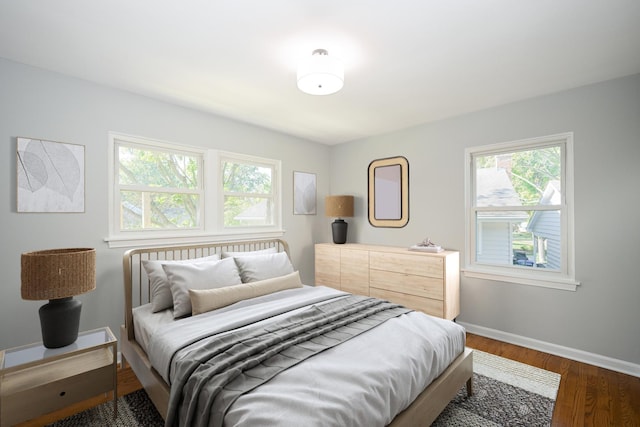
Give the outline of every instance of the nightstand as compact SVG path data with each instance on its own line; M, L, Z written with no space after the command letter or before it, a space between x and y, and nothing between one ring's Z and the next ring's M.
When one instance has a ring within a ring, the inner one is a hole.
M105 327L78 334L78 340L69 346L49 350L40 343L0 351L0 425L7 426L22 422L104 393L113 392L114 417L117 417L117 340L109 328Z

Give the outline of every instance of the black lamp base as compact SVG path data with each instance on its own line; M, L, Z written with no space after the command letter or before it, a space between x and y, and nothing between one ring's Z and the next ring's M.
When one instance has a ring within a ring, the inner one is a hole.
M75 342L78 336L81 307L81 302L70 297L51 300L46 304L40 307L39 311L42 333L43 343L46 348L57 348L66 346Z
M336 219L332 224L332 229L333 243L338 244L342 244L346 243L347 238L347 234L348 224L342 219Z

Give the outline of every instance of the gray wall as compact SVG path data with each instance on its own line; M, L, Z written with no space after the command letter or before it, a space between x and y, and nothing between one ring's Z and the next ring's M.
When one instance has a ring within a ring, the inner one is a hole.
M640 277L637 270L640 236L638 217L640 204L640 74L624 78L554 94L337 146L332 152L331 189L356 196L356 217L349 221L349 241L409 246L427 236L445 247L464 251L464 151L466 147L516 140L570 131L574 132L576 275L581 284L576 292L564 291L461 277L461 322L475 325L634 363L640 365L640 309ZM410 162L410 223L403 229L372 228L367 222L367 165L375 158L404 155Z
M22 300L20 296L20 253L29 251L65 247L93 247L97 249L97 290L78 297L83 303L80 329L85 330L107 325L118 335L123 319L122 249L109 249L104 241L108 233L107 132L113 131L167 141L221 149L282 160L283 172L283 225L286 231L284 237L291 245L293 262L300 271L305 283L313 283L313 242L329 239L329 220L322 215L312 216L293 215L292 178L294 170L317 173L319 202L328 194L329 147L234 121L172 105L76 79L0 59L0 138L2 142L0 194L0 221L2 253L0 264L3 277L0 287L0 349L41 340L37 310L44 302ZM37 138L85 145L86 169L86 186L85 213L50 214L16 213L16 140L18 136ZM319 203L318 211L323 213L323 206Z
M313 283L313 243L330 241L329 220L323 216L325 194L355 194L357 215L349 220L349 241L407 246L427 236L444 247L464 251L464 151L466 147L574 131L577 280L583 282L576 293L462 277L460 321L640 364L640 339L636 329L640 322L640 280L635 268L640 230L636 215L640 208L640 75L589 86L341 145L328 147L282 134L0 59L0 140L5 141L0 164L2 180L0 184L2 253L0 263L4 276L0 290L0 348L5 348L40 340L37 310L42 302L20 299L20 253L54 247L87 246L97 248L97 290L79 297L84 302L81 330L109 325L116 334L123 319L121 249L108 249L103 239L107 236L107 131L114 131L179 143L185 143L279 159L283 162L283 223L293 254L293 261L306 283ZM17 214L15 206L15 153L17 135L86 145L86 212L82 214ZM403 155L410 161L410 223L403 229L372 228L366 219L367 165L375 158ZM318 181L318 216L292 216L292 171L316 172Z

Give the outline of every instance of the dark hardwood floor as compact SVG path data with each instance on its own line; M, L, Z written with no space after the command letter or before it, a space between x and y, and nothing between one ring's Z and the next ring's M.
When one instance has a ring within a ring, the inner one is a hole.
M561 374L561 380L552 421L553 427L574 426L614 427L633 426L640 426L640 378L529 349L474 335L467 333L467 345L473 348Z
M561 374L562 377L553 416L553 427L568 426L620 427L629 426L640 426L640 378L627 375L575 361L479 336L467 334L467 345L473 348ZM20 425L21 427L32 426L41 426L109 400L108 396L100 396ZM118 371L118 395L124 395L132 392L142 387L131 370L127 368Z

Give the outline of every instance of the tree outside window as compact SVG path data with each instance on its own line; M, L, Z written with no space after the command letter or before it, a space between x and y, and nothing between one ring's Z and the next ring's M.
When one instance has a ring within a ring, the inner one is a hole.
M224 227L260 226L272 225L274 221L273 195L274 165L265 165L237 159L225 159L221 160L222 168L222 185L224 197Z
M171 151L164 151L147 147L132 146L125 143L119 143L117 147L118 163L118 180L120 203L120 229L124 231L140 230L191 229L201 228L200 214L202 194L201 174L202 156L197 154Z

